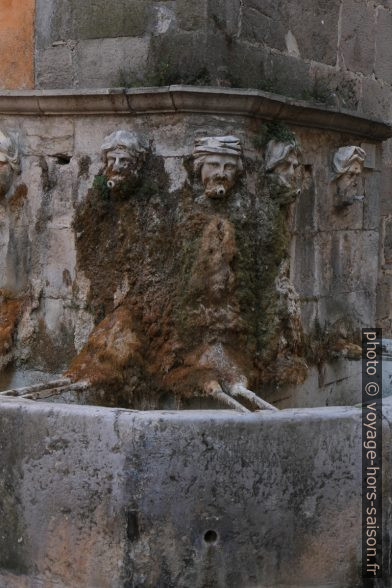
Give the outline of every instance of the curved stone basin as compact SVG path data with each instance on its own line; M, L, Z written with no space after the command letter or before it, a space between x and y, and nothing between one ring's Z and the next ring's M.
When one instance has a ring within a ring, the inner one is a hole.
M10 588L37 586L113 588L128 586L168 586L234 588L239 586L285 588L361 586L360 571L361 545L361 410L347 407L293 410L240 415L232 411L161 411L143 412L83 406L42 403L3 397L0 402L0 464L1 470L0 501L4 506L0 523L0 586ZM384 505L392 498L390 486L391 466L390 440L391 404L384 402ZM384 580L377 585L387 588L392 580L389 559L391 514L385 507L384 551L386 555Z

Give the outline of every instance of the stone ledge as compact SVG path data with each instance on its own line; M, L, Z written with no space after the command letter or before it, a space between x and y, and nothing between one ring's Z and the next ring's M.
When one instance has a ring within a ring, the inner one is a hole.
M191 425L204 423L209 424L213 423L231 424L235 423L259 427L262 422L271 422L281 423L294 422L337 421L344 419L360 421L362 413L360 408L352 406L336 406L305 408L287 408L276 412L267 410L250 413L240 413L233 410L222 409L190 410L154 410L146 411L130 409L81 404L54 403L43 401L38 402L34 400L1 394L0 399L0 419L8 410L25 410L30 413L39 414L61 415L68 418L73 416L83 418L88 418L99 415L103 418L117 420L120 415L126 420L144 423L151 423L186 424ZM387 420L392 419L392 398L384 399L383 406L383 415Z
M311 128L342 132L377 141L381 141L392 137L392 125L379 120L373 120L344 109L338 110L324 105L290 99L286 97L256 90L247 90L176 85L156 88L76 90L4 91L0 93L0 115L90 115L113 114L151 114L183 112L205 114L227 114L269 120L278 119L290 124Z

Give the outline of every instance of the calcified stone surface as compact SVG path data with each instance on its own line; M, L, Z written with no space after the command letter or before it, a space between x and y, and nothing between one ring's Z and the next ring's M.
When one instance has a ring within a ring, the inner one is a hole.
M300 193L300 176L297 172L300 162L300 148L296 143L294 138L292 142L281 141L273 139L268 142L265 157L265 168L270 186L270 190L274 197L278 199L282 203L287 203L294 200Z
M18 369L39 370L57 375L67 372L75 381L92 381L88 401L136 408L220 406L224 393L253 410L257 405L250 392L279 406L301 402L307 389L306 403L345 402L340 386L346 372L353 379L348 398L354 402L358 376L352 365L358 357L357 336L362 325L374 323L377 273L374 261L379 253L377 175L368 167L362 171L365 200L337 211L335 182L331 182L331 162L337 150L358 140L350 135L292 127L283 129L230 113L230 103L237 112L240 99L248 103L247 93L238 98L225 93L226 115L180 112L136 115L78 115L78 100L69 102L69 115L59 117L9 116L0 121L12 136L20 135L21 172L0 204L1 312L5 343L1 350L2 366L13 364ZM132 94L136 108L166 108L168 94L162 91ZM121 109L123 95L83 97L88 109L109 108L112 100ZM197 109L203 90L191 93L177 88L175 101ZM224 196L207 195L206 184L221 184L223 175L226 187ZM218 94L209 92L208 108L218 109ZM220 169L215 183L215 162ZM325 377L316 374L325 367Z
M286 383L299 383L305 379L307 366L304 360L296 357L302 350L301 321L281 323L282 315L291 315L281 296L285 286L275 282L282 260L286 258L289 237L285 223L286 211L274 196L274 187L265 185L261 156L255 162L255 183L253 187L246 181L238 181L244 166L241 141L232 135L197 138L186 181L181 189L170 191L169 179L161 158L149 153L139 187L135 189L124 183L119 191L109 183L114 166L110 164L96 178L84 202L78 206L74 223L79 266L91 282L89 302L100 321L80 354L72 363L68 373L73 379L86 379L96 386L104 387L112 397L143 394L148 402L156 406L162 394L175 394L178 398L205 395L220 401L227 401L232 408L240 408L239 399L251 408L263 408L251 390L261 393L262 383L278 379ZM277 372L269 366L285 347L286 357ZM132 173L132 165L127 163L127 173ZM107 157L113 152L110 144Z
M364 163L366 156L366 152L358 146L347 146L339 148L334 156L333 163L334 179L336 186L336 206L341 207L349 206L364 199L363 190L362 175Z

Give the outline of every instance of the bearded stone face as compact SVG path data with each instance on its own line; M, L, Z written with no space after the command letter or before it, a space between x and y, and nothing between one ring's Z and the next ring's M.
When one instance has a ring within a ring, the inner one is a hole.
M284 161L275 166L274 173L281 186L290 189L294 189L296 186L296 170L299 166L299 162L297 157L293 152L288 155Z
M201 168L201 178L205 191L205 196L212 198L224 198L235 184L239 172L238 157L230 155L220 154L212 154L206 156Z
M299 160L295 152L292 151L286 156L284 160L277 164L272 171L268 174L269 178L269 182L275 197L282 201L282 203L293 201L300 193L298 172Z
M265 160L266 178L269 188L271 196L282 204L291 203L300 193L301 176L300 159L300 148L293 136L293 140L289 142L272 139L268 143L265 155Z
M363 195L362 166L361 162L355 160L349 167L347 171L336 180L337 186L337 194L342 203L351 203L355 201L363 200L364 196Z
M132 152L120 146L111 150L106 153L106 166L105 175L107 179L107 184L110 189L116 191L125 187L132 188L137 184L143 161L141 154L136 151Z

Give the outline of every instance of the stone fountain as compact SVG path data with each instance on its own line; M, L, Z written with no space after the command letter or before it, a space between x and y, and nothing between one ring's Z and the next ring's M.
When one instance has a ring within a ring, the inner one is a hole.
M26 586L91 587L176 586L287 587L356 585L360 560L361 412L355 405L361 402L360 328L374 323L379 247L379 167L381 142L392 135L389 125L345 111L253 90L174 86L131 90L6 92L0 96L0 265L1 269L0 360L4 375L0 397L1 482L0 587ZM384 410L386 440L392 411L386 399ZM384 474L388 480L391 458L386 444ZM388 553L390 516L387 511L384 542ZM385 499L392 493L386 482Z

